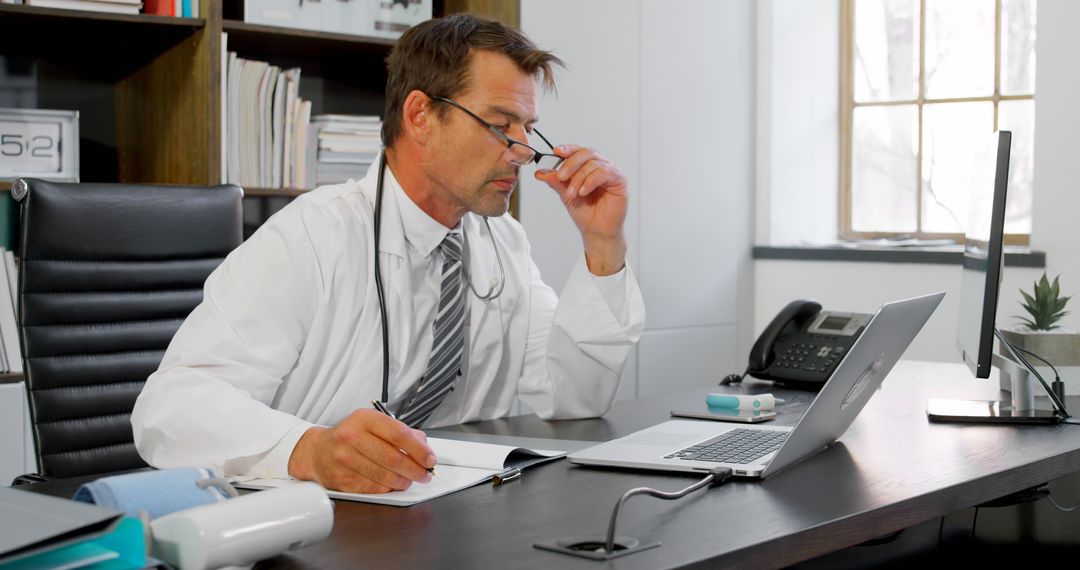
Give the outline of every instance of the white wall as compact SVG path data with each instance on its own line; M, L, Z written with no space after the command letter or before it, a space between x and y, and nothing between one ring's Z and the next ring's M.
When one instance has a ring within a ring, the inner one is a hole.
M539 128L559 141L587 144L611 158L629 176L632 202L627 228L631 262L642 289L648 312L646 331L624 378L620 398L712 382L736 366L737 323L743 310L749 319L752 168L754 131L754 3L684 0L677 2L600 0L584 1L523 0L522 28L535 42L566 60L570 69L559 76L558 96L541 99ZM530 180L522 184L521 215L545 279L558 290L581 250L579 237L551 190Z
M755 242L760 244L781 245L835 242L837 238L839 161L839 2L835 0L760 0L757 4L757 86L758 90L757 129Z
M637 265L637 225L641 201L640 150L640 8L639 4L614 0L595 0L587 2L524 0L521 7L522 30L540 47L552 51L567 63L567 68L556 70L557 93L542 94L539 101L539 121L536 127L555 144L568 143L581 144L595 148L619 166L628 177L631 199L627 225L631 264ZM580 235L554 192L544 184L525 178L520 189L521 216L533 245L533 254L547 282L558 291L581 254ZM602 24L603 34L596 32Z
M1075 28L1080 19L1080 3L1073 0L1039 0L1037 19L1036 126L1033 211L1032 247L1047 252L1047 271L1051 277L1060 273L1065 292L1076 296L1072 303L1072 314L1063 321L1069 328L1080 329L1080 65L1076 62L1080 50L1080 37Z
M1080 167L1080 70L1074 58L1080 51L1080 37L1075 32L1075 22L1080 21L1080 3L1068 0L1041 0L1038 4L1034 218L1031 242L1033 248L1047 253L1047 272L1051 275L1062 274L1064 293L1080 296ZM951 266L873 263L757 260L754 264L755 301L752 323L754 333L763 329L778 309L794 298L811 297L831 309L871 311L882 302L935 290L948 290L949 296L915 342L908 356L949 361L956 361L955 338L959 268ZM755 232L758 244L773 245L816 239L816 228L803 228L795 235L787 236L776 227L787 223L784 218L811 209L805 204L786 210L778 201L791 204L793 188L774 173L787 168L788 159L778 162L774 144L769 181L758 184L758 208L767 207L769 230ZM998 322L1006 326L1016 323L1012 316L1019 313L1019 288L1029 289L1041 270L1006 267L1000 296ZM827 39L822 36L813 41L812 25L801 31L784 26L777 13L791 9L811 22L815 18L806 12L810 0L768 0L772 9L773 35L802 34L810 44ZM772 125L768 136L798 138L799 134L817 124L821 116L812 114L800 126L792 114L777 127L778 112L758 124ZM779 41L772 41L772 68L791 68L791 62L804 62L804 55L775 48ZM820 193L822 184L828 183L833 208L839 185L835 178L806 181L810 193ZM805 87L813 92L833 89L835 73L823 72L825 86L810 82ZM816 12L838 20L835 2L815 2ZM1075 307L1064 325L1080 329L1080 311ZM838 47L839 31L828 32ZM825 63L839 68L838 56Z
M537 126L553 144L572 143L594 147L620 167L628 179L631 199L626 228L629 262L636 271L639 266L638 228L641 204L640 139L640 5L614 0L584 2L525 0L521 4L521 28L541 48L551 50L567 63L567 69L557 71L557 93L542 94L539 103L540 120ZM573 266L583 253L580 235L555 193L544 184L523 177L520 190L521 220L529 235L535 259L546 282L557 291L561 290ZM636 352L627 365L617 399L634 398L637 393L637 357ZM600 42L597 28L602 24L604 31Z
M758 260L755 264L756 297L754 326L757 331L762 330L782 307L796 298L811 299L821 303L825 309L873 314L882 303L944 290L946 297L905 354L905 358L952 362L958 362L960 357L956 347L960 269L958 265L861 262ZM1003 326L1009 326L1017 321L1012 316L1022 313L1016 292L1019 287L1028 288L1033 280L1041 276L1041 269L1005 267L996 322Z

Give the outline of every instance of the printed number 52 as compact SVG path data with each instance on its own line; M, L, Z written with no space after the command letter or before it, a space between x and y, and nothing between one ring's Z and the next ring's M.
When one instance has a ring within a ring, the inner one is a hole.
M4 156L18 157L22 155L25 150L30 150L30 156L38 158L48 158L53 156L51 150L55 147L55 142L51 137L40 135L32 137L29 145L24 145L22 135L16 134L4 134L0 136L0 153Z

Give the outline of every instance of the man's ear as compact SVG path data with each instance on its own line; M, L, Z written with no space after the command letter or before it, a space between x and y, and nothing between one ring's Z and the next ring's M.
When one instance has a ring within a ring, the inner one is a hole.
M432 123L436 119L431 108L432 100L420 90L413 90L408 95L403 106L403 129L406 135L419 144L424 144L429 140Z

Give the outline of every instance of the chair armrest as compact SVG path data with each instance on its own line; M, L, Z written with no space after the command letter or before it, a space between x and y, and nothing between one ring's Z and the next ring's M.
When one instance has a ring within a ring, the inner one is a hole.
M10 486L16 486L47 482L54 479L37 473L28 473L15 477Z

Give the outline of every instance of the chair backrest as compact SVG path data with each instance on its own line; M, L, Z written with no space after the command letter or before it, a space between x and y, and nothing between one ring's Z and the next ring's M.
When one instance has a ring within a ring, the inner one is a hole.
M67 477L145 467L134 445L129 415L146 379L157 368L173 335L190 311L201 301L204 281L230 251L242 242L242 191L238 186L196 187L130 184L60 183L24 178L13 183L12 194L20 203L18 310L24 369L39 470L46 477Z

